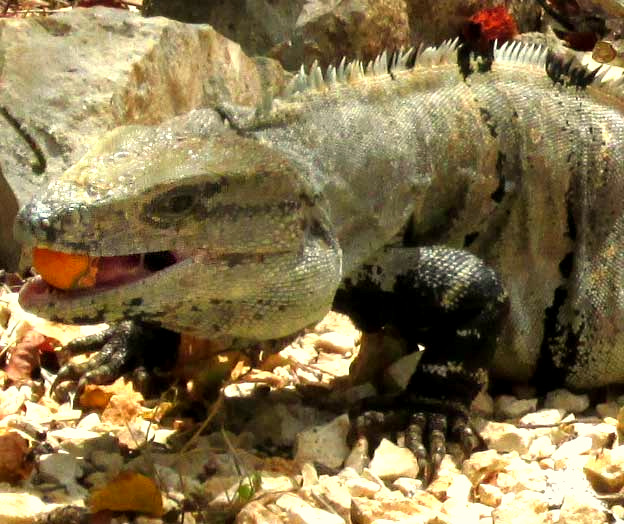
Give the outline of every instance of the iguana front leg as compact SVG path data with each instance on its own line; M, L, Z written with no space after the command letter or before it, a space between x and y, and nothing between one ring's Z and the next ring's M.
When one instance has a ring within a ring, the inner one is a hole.
M109 384L125 373L132 372L137 390L145 392L155 389L156 377L162 375L155 370L166 371L171 369L176 361L180 338L179 334L160 327L136 321L126 320L112 325L104 331L88 336L75 339L62 348L70 355L77 355L92 351L98 351L92 358L80 363L70 362L60 368L51 387L52 392L56 390L59 384L65 381L77 381L76 392L80 394L88 384Z
M488 368L493 356L499 326L507 307L507 296L496 273L475 256L465 251L441 247L395 248L384 250L344 281L335 298L334 308L350 315L363 331L379 330L385 325L394 325L410 345L424 344L425 352L404 393L395 400L395 410L384 414L375 411L366 413L356 420L355 430L377 440L383 431L406 429L406 445L418 456L423 478L428 481L446 453L446 435L450 417L451 433L462 442L469 453L475 444L467 421L470 403L487 381ZM423 434L428 434L428 455L422 442ZM426 418L424 411L433 414Z

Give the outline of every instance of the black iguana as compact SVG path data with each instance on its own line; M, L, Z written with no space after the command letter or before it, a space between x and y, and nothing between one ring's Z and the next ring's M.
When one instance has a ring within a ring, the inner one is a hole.
M69 291L54 290L38 277L21 291L20 304L41 316L74 323L136 319L205 337L256 340L283 337L318 320L333 306L350 314L365 331L393 323L411 343L424 342L427 349L407 391L466 407L484 381L502 320L495 366L505 375L522 380L534 374L539 362L559 371L563 382L575 388L624 381L624 213L624 99L620 82L605 81L602 74L570 66L539 46L514 43L496 48L491 57L475 57L451 42L416 54L383 55L365 69L359 61L329 68L324 76L317 66L295 76L289 95L254 113L235 108L196 111L156 127L130 126L110 131L95 148L19 212L15 235L26 245L100 257L96 287Z

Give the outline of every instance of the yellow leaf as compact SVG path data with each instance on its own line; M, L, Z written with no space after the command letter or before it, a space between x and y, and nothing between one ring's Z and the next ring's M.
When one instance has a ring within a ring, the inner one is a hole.
M89 499L89 507L92 512L98 512L104 510L108 510L120 512L129 511L147 514L152 516L159 517L163 515L163 508L161 492L152 479L138 473L127 471L121 473L104 486L93 491Z

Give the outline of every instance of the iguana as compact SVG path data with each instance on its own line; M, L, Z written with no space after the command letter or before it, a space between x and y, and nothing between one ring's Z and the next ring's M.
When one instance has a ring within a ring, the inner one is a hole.
M37 277L20 292L21 306L42 316L71 323L133 319L204 337L255 341L285 336L317 321L332 307L348 313L365 332L393 324L410 344L424 343L426 350L402 400L408 409L425 398L434 412L451 405L455 414L464 413L492 367L514 379L527 379L543 367L570 387L585 388L624 380L624 212L624 98L619 81L605 81L603 71L590 72L555 57L546 48L516 42L498 47L488 56L474 56L452 41L435 48L380 57L365 68L359 61L328 68L325 75L317 65L296 75L287 95L253 111L227 106L194 112L158 126L127 126L112 131L90 152L20 211L15 228L17 238L26 245L100 257L96 286L67 291L56 290ZM408 444L421 454L422 417L407 418ZM438 437L430 453L438 460L445 444ZM445 432L444 420L432 417L432 429ZM464 422L453 426L465 434Z

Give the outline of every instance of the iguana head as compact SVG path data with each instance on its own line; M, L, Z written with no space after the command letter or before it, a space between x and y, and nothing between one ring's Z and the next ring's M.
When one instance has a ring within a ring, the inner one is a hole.
M68 322L89 322L133 317L157 321L172 329L210 336L221 333L242 336L227 325L240 326L242 321L225 318L240 310L240 302L257 301L279 278L288 288L291 271L314 241L319 224L312 198L292 164L271 149L224 126L220 118L210 111L197 111L160 126L128 126L111 131L90 152L20 211L15 226L15 237L27 246L96 257L97 269L93 286L64 290L55 289L38 276L19 295L22 306L40 315ZM253 329L244 333L252 338L269 338ZM204 317L211 317L209 327Z

